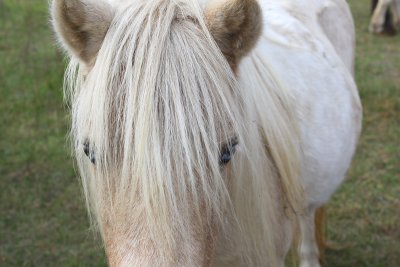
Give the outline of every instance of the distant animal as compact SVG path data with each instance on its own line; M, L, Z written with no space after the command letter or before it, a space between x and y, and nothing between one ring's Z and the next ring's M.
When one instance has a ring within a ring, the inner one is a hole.
M372 0L371 5L371 10L372 16L369 28L370 32L380 34L378 33L382 33L390 35L394 35L399 28L400 30L400 0Z
M315 239L314 215L317 208L326 203L344 179L354 153L361 128L361 104L353 77L354 49L354 27L350 11L345 0L113 0L53 0L51 8L52 22L55 32L71 59L65 75L65 88L72 114L72 142L90 215L101 234L110 266L283 266L296 229L300 229L300 266L305 267L320 267Z

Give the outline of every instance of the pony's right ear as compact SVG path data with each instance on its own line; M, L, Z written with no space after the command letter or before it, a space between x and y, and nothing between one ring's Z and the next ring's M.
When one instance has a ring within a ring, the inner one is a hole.
M51 11L52 25L62 45L70 54L75 56L88 65L92 64L103 42L105 36L109 28L114 15L114 10L112 6L104 1L96 0L52 0Z

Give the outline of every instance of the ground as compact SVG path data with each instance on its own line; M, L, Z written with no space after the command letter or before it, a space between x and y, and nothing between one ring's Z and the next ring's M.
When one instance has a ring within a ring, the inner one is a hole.
M65 62L64 57L56 47L49 25L47 0L0 0L0 198L0 266L106 266L105 258L101 247L89 227L79 182L67 142L69 120L67 108L63 102L62 79ZM328 207L327 237L341 249L330 249L326 251L325 266L338 267L370 266L377 267L397 267L400 263L400 42L400 36L392 37L375 36L368 33L369 13L369 1L349 0L356 21L357 39L356 78L364 108L363 130L357 153L347 180L333 198Z

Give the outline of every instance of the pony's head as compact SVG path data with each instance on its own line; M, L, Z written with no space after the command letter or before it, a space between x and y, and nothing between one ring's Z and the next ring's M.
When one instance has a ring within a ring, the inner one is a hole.
M66 76L66 92L72 105L72 139L89 210L102 235L111 266L205 266L211 264L218 236L225 231L232 231L236 222L234 191L238 194L253 192L255 196L248 195L249 202L243 201L244 214L259 196L255 191L265 188L242 175L240 182L235 177L247 167L232 168L233 155L237 149L249 165L256 164L264 152L262 140L254 123L246 126L244 105L234 74L239 61L251 50L260 34L261 16L256 0L225 0L203 7L194 0L129 0L109 2L92 0L54 0L52 6L53 25L62 45L70 55L71 60ZM245 138L256 148L249 154ZM254 190L244 189L251 183Z

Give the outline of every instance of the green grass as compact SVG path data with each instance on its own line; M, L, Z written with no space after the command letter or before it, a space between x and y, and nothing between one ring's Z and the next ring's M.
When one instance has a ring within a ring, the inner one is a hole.
M328 233L329 239L346 246L340 250L327 250L327 266L372 266L393 267L400 266L400 117L400 34L394 38L370 35L367 31L369 20L369 1L353 0L349 2L356 22L357 40L356 79L363 105L364 113L363 129L358 149L346 182L334 196L328 208Z
M88 222L79 184L66 141L69 121L62 97L63 57L57 50L48 22L47 1L7 1L0 1L0 156L0 266L98 266L105 265L103 253L88 228Z
M90 231L80 187L66 141L69 119L62 98L62 78L65 65L63 58L54 44L54 39L49 27L47 11L47 1L11 0L0 0L0 217L0 266L105 266L105 256L98 241ZM345 248L338 250L326 250L326 266L353 266L396 267L400 265L400 109L400 36L393 38L374 36L366 32L369 21L369 1L350 0L357 27L357 49L356 76L364 108L364 127L357 154L347 180L334 197L328 208L328 238Z

